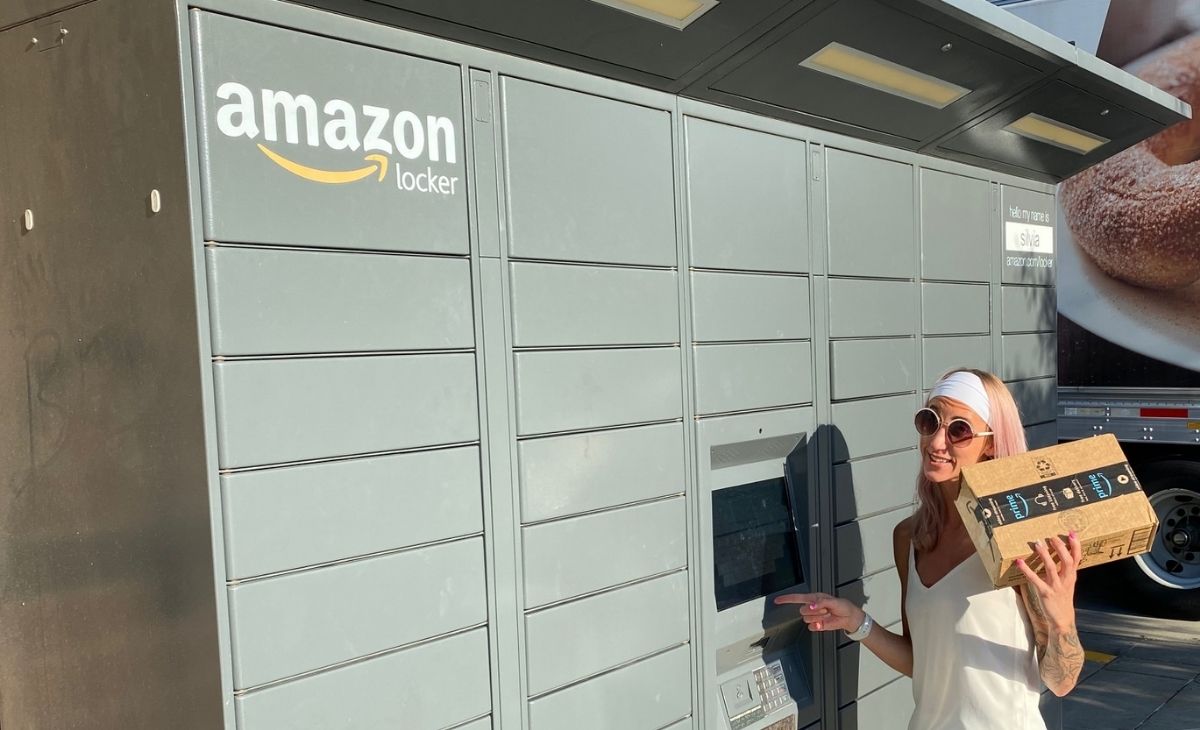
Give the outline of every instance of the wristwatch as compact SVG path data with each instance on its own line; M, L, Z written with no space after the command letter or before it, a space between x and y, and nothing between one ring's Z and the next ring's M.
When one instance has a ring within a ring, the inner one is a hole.
M854 641L859 642L868 637L873 627L874 622L870 615L864 612L864 618L859 628L852 632L844 631L845 635L850 639Z

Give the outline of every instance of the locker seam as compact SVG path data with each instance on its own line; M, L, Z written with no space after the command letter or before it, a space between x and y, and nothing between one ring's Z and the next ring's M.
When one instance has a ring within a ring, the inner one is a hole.
M691 640L677 643L670 646L635 658L583 678L575 680L542 692L528 696L527 701L531 703L549 696L572 688L631 667L643 662L665 655L682 647L691 647Z
M465 542L484 537L486 531L479 530L473 532L402 547L388 549L309 565L227 580L226 587L230 589L263 583L279 578L311 573L384 557L389 557L430 548L440 547L461 542Z
M218 470L219 476L230 476L261 471L306 466L312 466L383 457L462 448L482 445L479 438L472 440L422 446L407 447L382 451L366 452L309 459L233 467L225 467Z
M667 502L681 497L686 498L686 492L680 491L647 498L600 507L593 508L588 510L534 520L520 523L521 528L529 528L558 523L571 519L606 514L628 509L632 509Z
M268 689L321 675L380 658L397 654L444 640L459 637L478 630L488 628L487 620L436 635L338 662L248 687L234 690L233 695L238 699L254 695Z
M209 250L245 250L299 253L391 256L456 260L470 260L472 254L470 250L462 253L415 250L383 249L360 247L346 247L311 245L262 243L255 242L203 240L203 246Z
M477 350L473 347L430 348L391 350L364 350L286 353L270 353L239 355L213 355L212 359L213 363L264 362L317 360L347 358L390 357L401 357L433 355L450 355L475 354Z
M552 431L536 432L525 434L518 433L514 439L518 442L536 439L550 438L558 436L581 435L589 433L600 432L659 425L664 425L683 422L683 418L678 416L670 418L591 427L584 427Z
M772 412L812 407L813 401L803 401L801 402L791 403L728 411L710 412L698 412L696 416L697 421L720 418L737 415Z
M623 589L650 583L674 575L690 572L689 566L684 565L649 575L562 599L528 608L523 612L523 617L527 619L549 610L572 604L603 595L617 592Z

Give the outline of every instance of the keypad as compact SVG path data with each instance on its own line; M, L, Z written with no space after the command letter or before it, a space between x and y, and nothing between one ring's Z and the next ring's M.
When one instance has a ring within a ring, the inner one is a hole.
M791 701L783 669L780 661L776 660L767 666L757 669L754 673L763 711L768 714L783 707Z

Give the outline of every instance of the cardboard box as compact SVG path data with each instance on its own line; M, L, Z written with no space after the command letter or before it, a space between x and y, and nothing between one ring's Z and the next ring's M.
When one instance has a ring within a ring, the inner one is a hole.
M1149 551L1159 522L1114 435L1107 434L964 467L956 506L996 587L1012 586L1026 582L1015 561L1019 557L1041 573L1041 562L1031 544L1057 535L1065 540L1070 530L1075 530L1083 551L1081 569Z

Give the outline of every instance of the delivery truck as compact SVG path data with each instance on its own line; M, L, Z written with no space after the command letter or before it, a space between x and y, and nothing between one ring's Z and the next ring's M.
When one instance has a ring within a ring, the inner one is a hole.
M1161 525L1150 553L1082 575L1082 590L1144 614L1200 620L1200 325L1197 286L1188 282L1165 287L1120 278L1100 267L1076 237L1095 221L1072 220L1070 210L1059 206L1058 367L1058 439L1064 441L1111 433L1119 439L1155 508ZM1184 48L1187 56L1199 58L1200 3L1190 0L1026 0L1006 3L1002 7L1134 73L1174 48ZM1140 220L1126 212L1128 236L1156 239L1165 235L1153 215ZM1195 191L1180 189L1164 193L1171 200L1194 198ZM1186 164L1200 156L1200 148L1181 150L1179 162ZM1069 183L1085 188L1096 185L1089 178ZM1187 267L1182 257L1176 266Z
M1173 365L1116 344L1070 319L1060 308L1059 321L1060 352L1058 421L1060 439L1069 440L1107 433L1118 436L1161 522L1151 552L1083 576L1086 588L1149 615L1200 620L1200 390L1200 361L1189 359L1195 369ZM1097 323L1096 328L1141 349L1135 341L1145 333L1133 329L1127 338L1115 333L1105 324Z
M780 593L820 590L865 600L881 625L901 620L891 529L911 511L918 461L911 417L940 373L963 364L998 371L1021 397L1032 442L1054 442L1056 183L1189 116L1188 105L982 0L311 0L25 0L0 4L0 520L0 727L28 729L425 730L799 730L897 727L913 707L909 682L843 637L807 632L797 613L772 604Z

